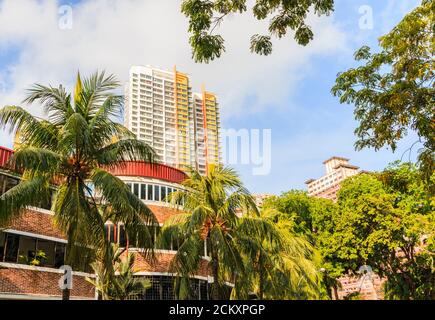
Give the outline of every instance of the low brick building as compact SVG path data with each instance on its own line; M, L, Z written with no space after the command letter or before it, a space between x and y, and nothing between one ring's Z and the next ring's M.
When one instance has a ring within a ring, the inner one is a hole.
M57 229L53 219L54 215L48 208L28 208L8 226L0 230L0 299L61 299L62 291L59 282L63 278L64 271L58 268L64 265L67 240L65 235ZM182 188L180 182L185 179L185 174L180 170L164 165L152 165L141 162L129 162L120 167L111 169L112 173L117 176L127 184L138 198L145 202L154 214L161 227L169 217L181 213L168 204L167 195ZM155 248L155 259L152 261L146 258L141 249L129 247L129 252L134 252L136 256L134 271L136 276L146 278L150 280L152 287L134 298L138 299L175 299L173 286L174 274L171 273L170 264L176 253L176 246L171 244L170 248ZM209 275L208 268L208 258L205 250L202 264L196 275L192 276L191 295L192 299L208 299L212 279ZM94 278L95 274L82 272L73 272L71 299L98 299L93 285L85 278ZM0 195L17 185L21 176L7 169L7 161L14 154L12 150L0 147ZM122 224L107 223L106 228L109 239L122 247L129 246ZM33 262L40 251L44 252L45 257L38 262L38 267Z

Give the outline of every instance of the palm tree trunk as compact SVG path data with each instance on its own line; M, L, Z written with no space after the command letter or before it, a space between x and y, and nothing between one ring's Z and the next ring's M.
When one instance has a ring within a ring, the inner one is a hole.
M337 285L335 283L332 288L333 289L334 297L335 300L339 300L338 291Z
M66 288L62 290L62 300L66 301L70 300L70 289Z
M263 273L264 272L260 271L259 278L259 291L258 298L261 300L263 300L264 296L264 278Z
M211 294L212 300L220 300L220 296L219 277L219 263L217 255L213 249L212 254L212 272L213 276L212 295Z
M261 262L261 253L258 261L259 269L259 289L258 298L261 300L263 300L264 294L264 280L265 282L264 275L264 267L262 263Z

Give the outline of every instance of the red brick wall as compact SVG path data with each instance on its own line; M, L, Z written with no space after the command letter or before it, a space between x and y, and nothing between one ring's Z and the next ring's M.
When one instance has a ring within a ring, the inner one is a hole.
M55 225L53 219L53 215L48 214L29 209L27 209L17 218L12 221L11 225L7 228L19 231L33 233L41 235L63 239L67 239L62 233ZM147 205L154 214L159 223L164 223L169 218L174 215L182 213L182 211L169 207L153 205Z
M183 212L174 208L162 206L152 205L147 204L147 207L152 211L156 218L158 222L162 224L166 222L166 220L170 218L172 216L183 213Z
M61 297L62 292L60 288L58 282L62 275L61 273L22 269L8 268L2 269L0 271L0 294L19 294L43 296L54 296ZM71 297L79 298L94 299L95 295L94 289L92 285L86 281L84 277L75 275L73 277L73 287L71 291Z
M49 214L39 212L28 209L23 212L18 218L14 219L12 223L8 228L19 231L33 233L40 235L58 238L65 239L67 238L55 227L53 220L53 216Z
M155 261L153 261L149 258L145 257L145 255L141 253L136 253L135 257L134 272L151 272L172 273L170 266L170 264L175 255L176 254L170 253L157 253L155 256ZM206 277L211 274L211 272L207 272L208 268L208 261L202 259L200 267L196 275Z

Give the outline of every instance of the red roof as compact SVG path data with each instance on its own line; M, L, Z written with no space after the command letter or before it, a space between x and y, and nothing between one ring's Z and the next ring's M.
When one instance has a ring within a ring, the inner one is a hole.
M128 161L130 162L125 162L116 167L108 169L108 171L117 176L127 176L140 177L153 178L175 183L180 183L187 178L186 174L182 171L172 167L162 164L152 164L144 162L138 161ZM0 146L0 167L5 167L8 161L13 154L13 150L8 149Z
M147 207L152 211L159 223L164 224L168 218L178 214L182 214L184 212L175 208L163 206L147 204Z
M164 180L175 183L180 183L185 180L187 176L183 171L177 169L166 165L160 164L152 164L144 162L134 161L128 161L130 162L125 162L117 167L108 169L113 175L118 176L127 176L140 177L153 178L157 179Z
M0 167L5 167L6 164L8 160L9 160L13 153L13 150L6 148L0 146Z

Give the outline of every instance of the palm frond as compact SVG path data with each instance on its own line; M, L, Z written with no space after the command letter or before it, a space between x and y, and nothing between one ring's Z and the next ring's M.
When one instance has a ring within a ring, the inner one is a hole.
M0 226L6 226L15 218L20 214L22 210L30 206L36 206L42 202L46 202L50 195L50 184L46 177L42 176L38 176L30 180L23 180L17 185L0 196Z
M127 139L114 142L107 146L100 149L96 156L99 164L105 166L113 166L126 161L143 161L151 163L154 162L155 156L155 152L149 145L144 142L134 139Z
M130 239L136 239L138 247L152 249L154 246L154 233L158 233L158 223L152 211L135 195L130 190L123 181L104 170L99 168L95 168L89 177L97 190L101 193L102 201L109 203L113 210L112 218L120 222L124 223L126 231Z
M28 90L28 94L26 98L23 102L28 103L32 103L36 101L42 105L44 111L48 116L49 121L56 126L65 124L66 119L68 119L70 115L74 113L71 103L71 96L66 92L64 87L60 86L57 88L49 87L37 84Z
M9 164L14 170L19 171L30 170L34 172L50 174L52 176L59 168L62 158L59 154L48 149L25 146L16 151L10 159Z

